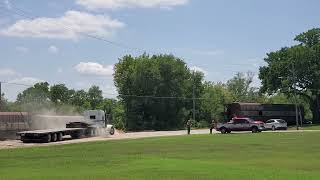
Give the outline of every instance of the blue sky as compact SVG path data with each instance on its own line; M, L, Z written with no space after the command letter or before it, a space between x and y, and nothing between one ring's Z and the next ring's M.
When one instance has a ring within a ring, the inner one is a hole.
M112 66L117 63L118 59L126 54L140 55L145 50L151 53L171 53L185 60L188 66L205 72L206 80L224 82L232 77L237 72L244 72L251 71L257 73L259 65L263 65L263 59L266 53L295 43L293 40L294 36L311 28L320 27L320 10L320 1L314 0L280 0L259 1L247 0L236 1L226 0L70 0L66 1L56 0L47 1L29 0L1 0L0 9L0 80L14 83L31 84L41 81L47 81L51 84L64 83L70 88L79 89L87 89L94 84L99 85L103 90L106 97L114 97L116 93L112 78ZM18 92L22 91L26 87L14 85L4 84L3 89L9 99L14 100ZM101 37L139 50L120 48L105 42L83 36L83 33ZM32 20L16 14L18 8L28 12L28 16L34 16ZM259 81L256 75L254 85L259 87Z

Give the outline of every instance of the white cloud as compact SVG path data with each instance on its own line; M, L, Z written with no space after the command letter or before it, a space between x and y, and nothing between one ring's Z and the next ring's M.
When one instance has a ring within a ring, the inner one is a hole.
M102 76L112 76L114 72L113 66L112 65L106 66L104 66L98 63L90 62L80 62L79 64L75 66L75 70L79 73L83 75L87 75Z
M76 3L85 7L92 10L103 9L111 9L130 8L173 8L171 7L187 4L189 0L76 0Z
M38 18L31 20L26 19L17 21L16 23L4 29L0 30L1 34L6 36L21 37L25 37L59 39L77 39L83 33L94 35L97 35L105 37L111 36L116 30L125 26L125 24L115 19L111 19L110 17L106 16L99 15L95 15L83 12L75 11L67 11L62 17L54 18L50 18L44 17Z
M6 69L8 68L4 69L0 69L0 76L14 76L18 74L13 70L11 69Z
M23 53L28 53L29 52L29 48L20 46L16 47L16 50Z
M54 54L59 52L59 50L56 46L52 45L48 48L48 50L49 52Z
M189 69L192 71L201 72L205 75L209 74L208 73L207 71L199 67L195 66L194 66Z
M38 78L28 77L21 77L23 78L15 79L8 82L11 83L16 83L20 84L29 85L31 86L39 82L44 82L44 80L36 79Z

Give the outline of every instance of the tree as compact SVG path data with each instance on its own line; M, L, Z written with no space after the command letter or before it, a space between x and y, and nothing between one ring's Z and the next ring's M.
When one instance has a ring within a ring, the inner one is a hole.
M267 64L266 66L260 67L259 77L262 81L261 91L271 94L280 92L292 97L295 91L309 103L313 116L313 122L319 122L320 93L319 89L320 85L320 29L316 28L300 34L295 37L295 40L299 42L299 44L294 46L281 48L280 50L268 53L266 58L264 59Z
M18 94L17 99L17 103L20 107L20 110L23 111L38 111L41 109L48 108L49 104L50 106L50 101L49 84L46 82L36 83L33 87L28 88L21 93Z
M54 85L50 87L50 97L51 101L57 104L59 102L67 103L66 102L68 101L69 97L70 93L69 95L69 89L64 85L66 84L56 84L58 85Z
M83 104L86 104L87 101L88 103L88 93L86 91L82 90L77 90L79 91L72 92L74 93L70 92L71 95L69 100L70 102L70 104L80 107L85 105ZM87 106L86 108L88 108Z
M262 94L259 94L258 88L252 87L251 85L253 81L254 74L252 72L248 72L247 74L242 73L238 73L231 79L227 81L226 86L228 90L233 96L234 101L241 102L256 102L263 101L261 95Z
M97 86L91 86L88 91L88 100L90 103L92 109L96 109L97 107L103 100L102 90Z
M36 102L37 103L42 104L48 101L49 97L49 84L46 82L36 83L33 87L31 87L18 94L17 98L17 102L22 103Z
M193 88L194 86L197 94L202 89L197 87L202 81L203 75L197 73L193 76L190 70L182 60L171 55L155 55L151 56L144 54L138 57L124 56L115 66L114 81L120 95L119 97L123 103L126 116L125 120L126 128L129 130L156 129L156 130L165 129L173 129L182 127L185 120L189 114L192 106L192 101L181 98L182 97L192 98ZM198 98L201 95L196 94Z
M229 91L225 85L221 83L205 82L204 85L204 92L201 98L204 98L202 99L200 108L201 114L200 118L204 120L209 123L214 119L216 120L223 121L224 119L225 104L231 103L234 101L232 92Z

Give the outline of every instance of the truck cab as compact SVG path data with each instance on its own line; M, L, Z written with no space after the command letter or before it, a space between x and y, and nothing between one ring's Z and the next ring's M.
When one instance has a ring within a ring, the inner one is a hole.
M94 126L101 127L107 127L105 126L109 123L107 123L107 119L105 118L105 114L103 110L88 110L84 112L84 116L86 121L88 121L94 125Z

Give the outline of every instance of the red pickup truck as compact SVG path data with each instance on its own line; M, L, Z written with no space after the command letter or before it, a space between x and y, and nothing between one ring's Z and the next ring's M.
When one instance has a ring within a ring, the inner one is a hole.
M265 122L259 121L255 121L249 118L233 118L233 119L226 123L218 123L216 127L216 130L221 132L222 134L229 133L232 131L252 131L252 133L257 133L262 131L265 130L264 123Z

